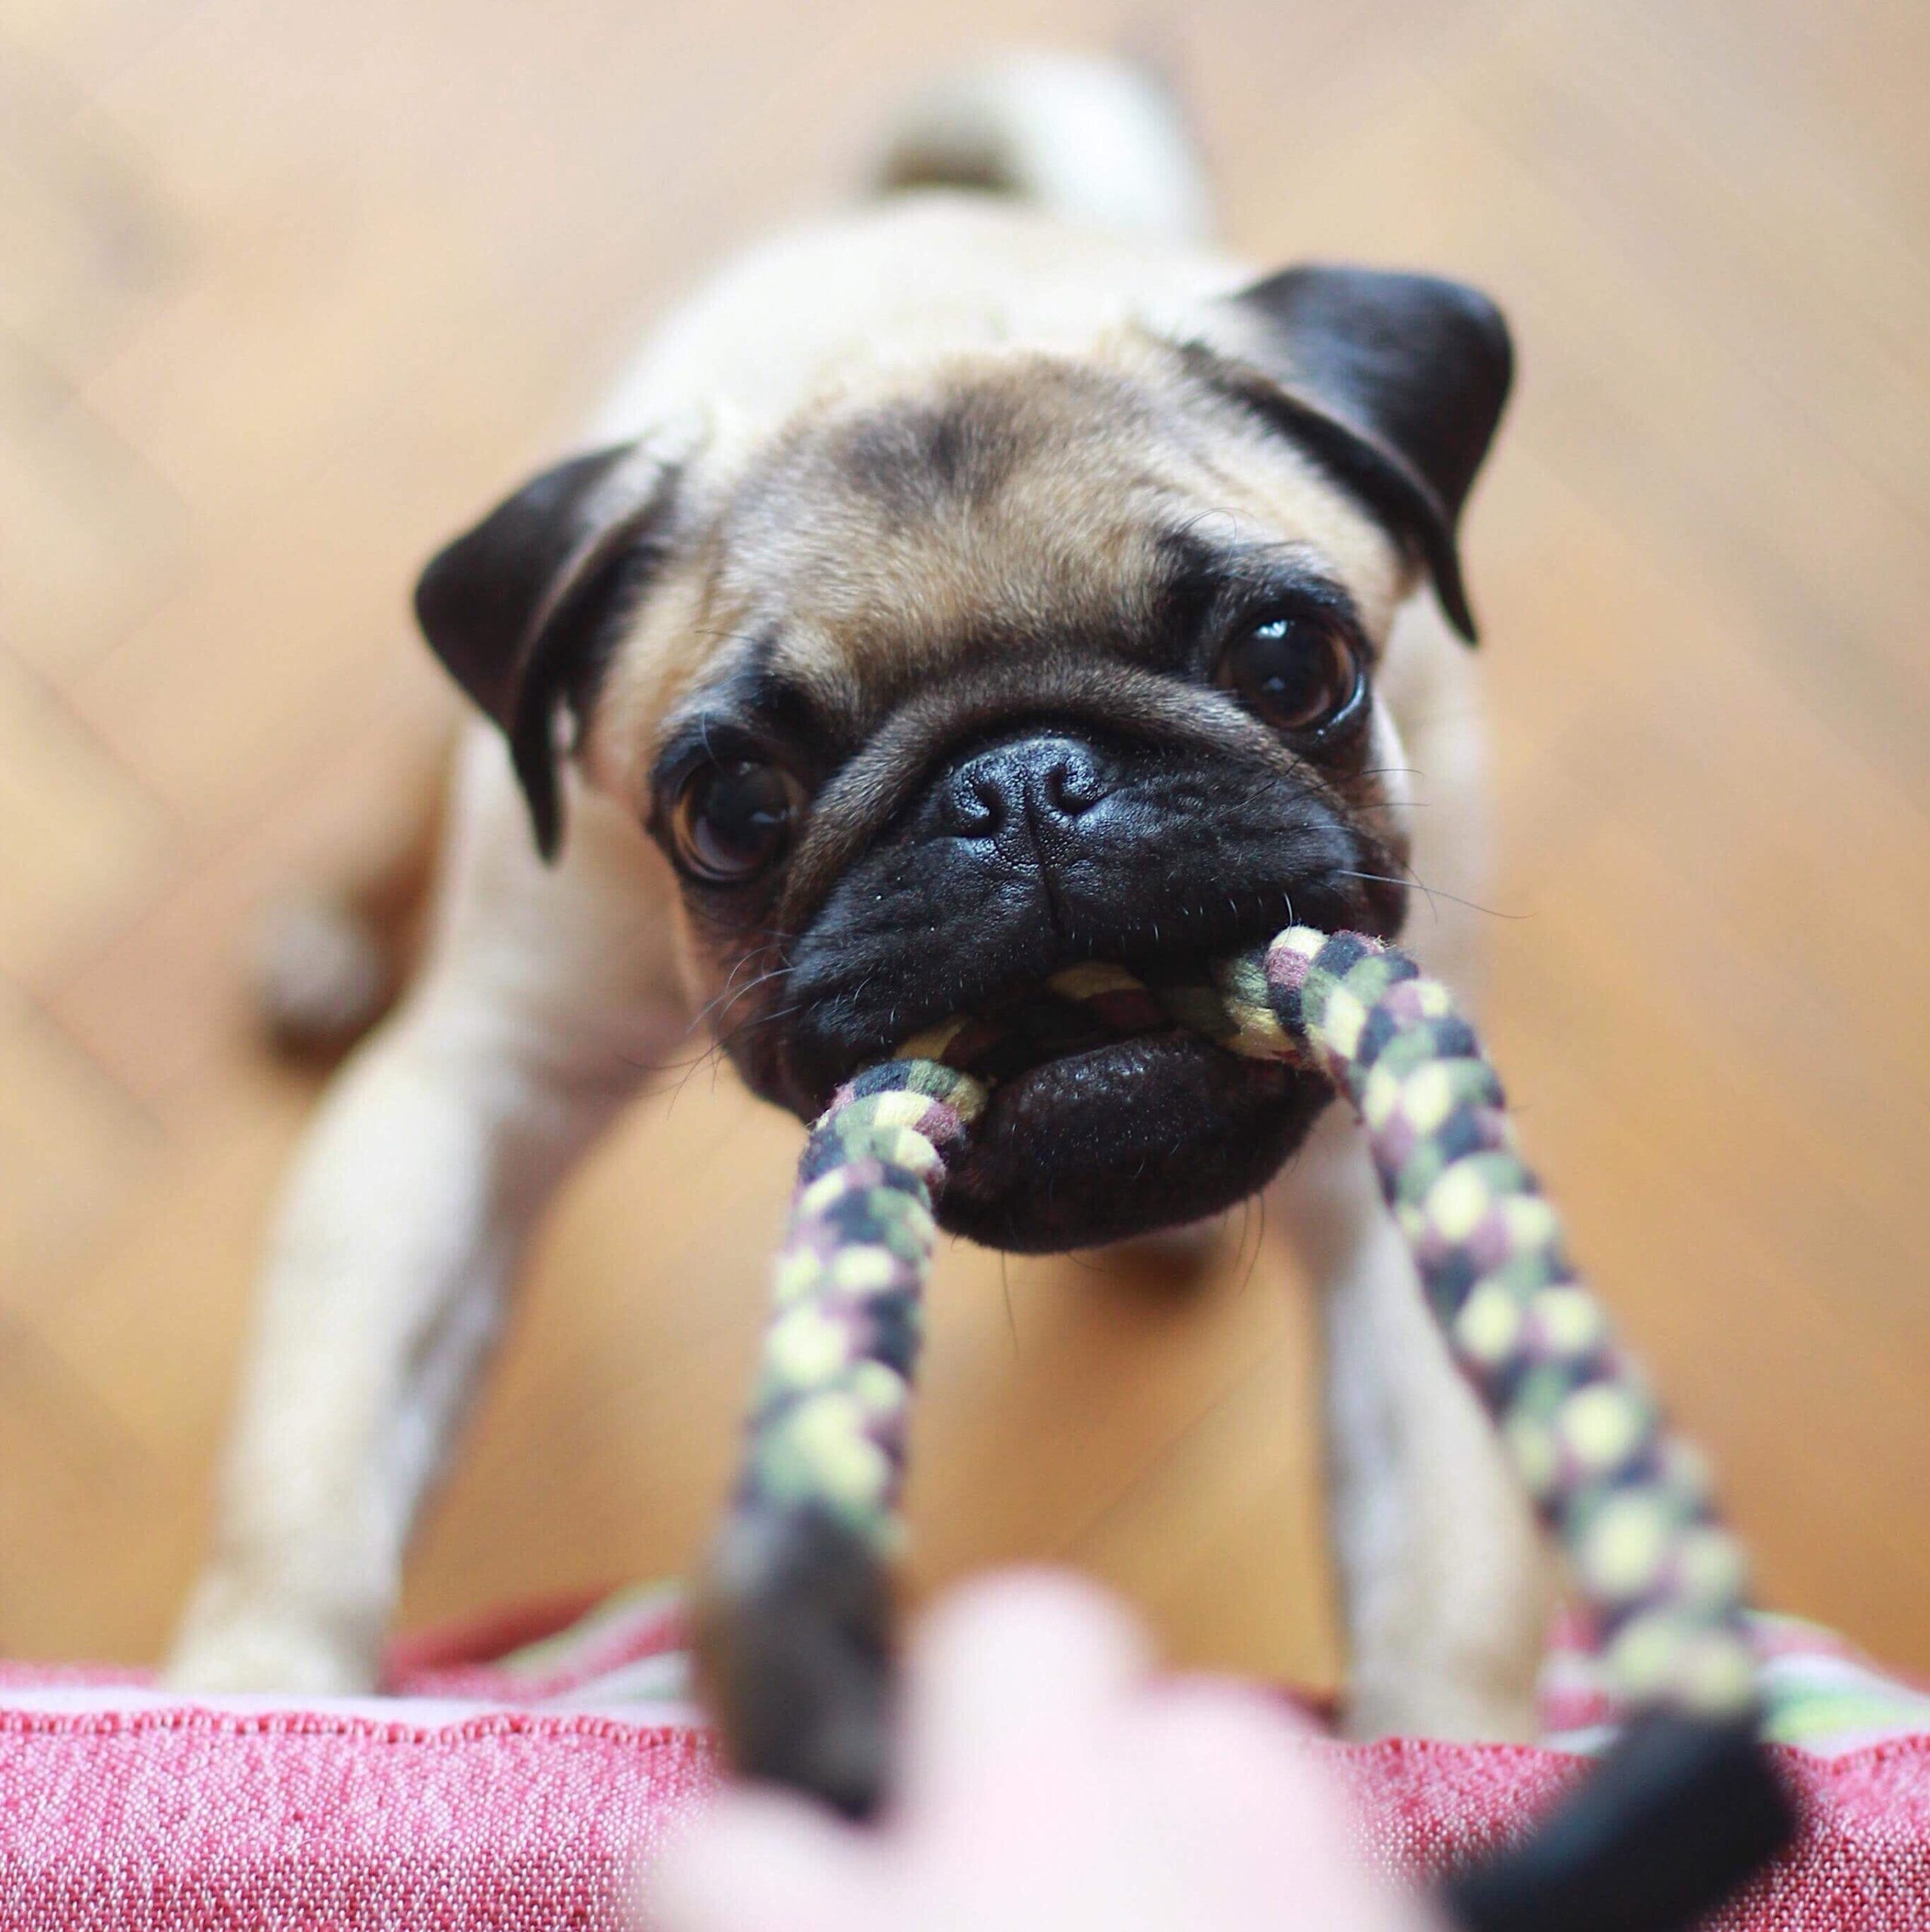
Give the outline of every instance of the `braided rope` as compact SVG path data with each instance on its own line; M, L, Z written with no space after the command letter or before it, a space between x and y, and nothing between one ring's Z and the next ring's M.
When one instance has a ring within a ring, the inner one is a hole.
M888 1782L891 1564L902 1537L899 1509L913 1374L948 1160L962 1148L1000 1073L1086 1044L1182 1024L1236 1053L1319 1072L1351 1102L1449 1352L1489 1412L1512 1465L1568 1561L1628 1724L1594 1775L1528 1839L1449 1878L1443 1903L1467 1932L1680 1932L1729 1892L1788 1838L1793 1818L1757 1743L1761 1714L1740 1547L1718 1522L1701 1460L1665 1428L1648 1387L1569 1262L1560 1220L1517 1152L1500 1084L1446 989L1378 941L1298 928L1214 968L1206 983L1150 987L1117 967L1086 964L1054 977L1050 1001L944 1023L842 1088L811 1133L781 1251L741 1476L714 1562L699 1650L733 1760L740 1770L807 1791L856 1816L870 1811Z
M804 1156L785 1238L773 1266L773 1311L765 1334L734 1513L745 1517L801 1507L822 1508L875 1551L890 1554L901 1539L897 1514L911 1383L922 1326L922 1295L937 1235L933 1204L945 1185L945 1158L985 1105L986 1088L970 1074L931 1059L898 1059L869 1070L841 1091L814 1129Z
M1083 965L1057 976L1051 991L1118 1035L1179 1021L1239 1054L1317 1067L1351 1101L1450 1352L1493 1417L1511 1463L1568 1561L1597 1627L1612 1684L1628 1705L1745 1720L1755 1708L1755 1665L1744 1629L1745 1564L1738 1544L1718 1523L1701 1460L1665 1429L1653 1397L1569 1260L1560 1219L1517 1152L1499 1082L1446 990L1401 953L1359 937L1296 928L1218 968L1212 983L1150 989L1118 967ZM812 1133L782 1251L736 1509L740 1516L810 1505L825 1509L880 1554L895 1551L911 1383L945 1162L985 1103L987 1086L967 1067L996 1061L1011 1039L996 1023L965 1019L931 1030L842 1089Z

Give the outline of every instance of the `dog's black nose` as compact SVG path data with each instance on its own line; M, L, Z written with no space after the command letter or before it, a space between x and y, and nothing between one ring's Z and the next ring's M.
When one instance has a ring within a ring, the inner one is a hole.
M1105 798L1112 787L1100 759L1092 748L1068 736L1047 735L1009 741L979 752L959 764L941 783L940 801L944 829L954 836L996 840L1010 827L1025 826L1035 834L1069 826Z

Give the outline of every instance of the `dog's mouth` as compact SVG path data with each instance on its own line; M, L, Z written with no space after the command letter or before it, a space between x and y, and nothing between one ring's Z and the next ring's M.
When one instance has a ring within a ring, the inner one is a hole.
M1283 925L1301 920L1326 928L1381 924L1367 906L1347 904L1316 884L1301 883L1292 894L1273 891L1228 897L1223 912L1182 935L1157 924L1091 935L1079 945L1068 944L1047 925L1000 961L933 971L923 983L899 991L884 1010L874 997L853 1011L857 995L835 992L784 1038L780 1048L794 1109L807 1120L821 1112L843 1083L877 1061L908 1052L940 1057L999 1087L1015 1085L1059 1063L1085 1061L1160 1037L1190 1043L1194 1037L1175 1022L1163 998L1172 989L1208 986L1216 963L1271 940Z
M1263 1184L1304 1133L1327 1097L1324 1083L1280 1065L1241 1059L1174 1022L1151 989L1117 986L1071 990L1056 979L1013 989L976 1008L943 1041L943 1058L986 1079L991 1096L962 1152L953 1161L939 1217L954 1231L1003 1249L1039 1251L1092 1245L1205 1217L1234 1205Z
M1159 995L1161 986L1197 983L1205 970L1149 983L1125 968L1087 961L1042 980L1027 982L994 995L939 1027L905 1039L897 1050L902 1055L937 1057L995 1085L1016 1081L1052 1063L1097 1054L1139 1038L1177 1030L1175 1021Z
M813 1118L842 1083L871 1063L905 1051L940 1057L985 1079L991 1097L950 1168L938 1216L954 1232L1011 1251L1055 1251L1098 1245L1209 1217L1237 1204L1266 1185L1331 1097L1326 1083L1309 1072L1237 1055L1173 1020L1161 997L1173 988L1206 983L1212 963L1267 940L1286 922L1279 893L1228 902L1225 915L1176 941L1174 932L1093 934L1086 945L1071 948L1049 926L1001 949L1005 955L896 987L896 998L819 992L800 1023L781 1035L778 1088L801 1118ZM1299 918L1323 927L1397 928L1400 912L1301 878L1292 894Z

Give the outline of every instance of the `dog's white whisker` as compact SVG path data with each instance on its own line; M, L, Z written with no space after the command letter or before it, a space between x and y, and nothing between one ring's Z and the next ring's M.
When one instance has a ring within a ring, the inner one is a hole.
M1336 870L1334 875L1406 888L1419 891L1431 900L1444 899L1490 917L1507 921L1520 921L1532 917L1530 914L1507 912L1425 884L1417 878L1406 878L1351 870Z

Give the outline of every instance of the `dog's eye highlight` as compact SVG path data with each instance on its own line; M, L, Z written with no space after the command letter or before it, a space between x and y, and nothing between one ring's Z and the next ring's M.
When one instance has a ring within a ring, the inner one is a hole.
M1322 734L1358 708L1366 683L1359 657L1344 629L1330 623L1301 616L1284 615L1264 619L1233 638L1222 655L1215 679L1260 721L1283 734L1305 737Z
M702 764L682 782L671 814L672 837L678 862L687 874L701 882L715 885L743 885L769 872L789 850L801 792L795 780L779 766L756 760L740 759Z

